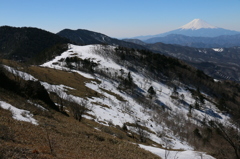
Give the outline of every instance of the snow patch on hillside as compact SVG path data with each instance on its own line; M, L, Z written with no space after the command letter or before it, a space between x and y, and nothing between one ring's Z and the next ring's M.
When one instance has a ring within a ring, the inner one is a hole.
M192 156L188 158L195 158L199 153L194 152L192 147L185 142L179 139L179 137L175 136L171 129L167 128L164 122L160 124L153 120L156 117L153 111L135 100L129 95L117 89L119 83L102 77L99 75L86 73L81 71L66 69L64 60L68 57L78 57L82 59L90 59L98 64L98 68L105 70L107 69L110 73L119 75L121 70L126 73L130 71L134 82L141 90L143 95L147 96L149 87L152 86L156 92L156 97L150 102L158 102L159 107L163 107L173 115L181 115L180 123L183 119L188 120L197 125L202 125L199 121L203 121L204 119L213 120L217 120L223 123L228 123L229 117L221 113L214 104L207 100L203 101L206 103L202 105L201 110L193 109L192 114L193 118L188 118L189 106L194 104L195 100L192 96L191 92L183 86L177 90L180 97L184 99L180 102L170 97L172 96L174 90L165 84L149 79L149 77L143 74L133 72L123 66L116 63L108 56L108 52L114 51L115 47L111 46L92 45L82 46L69 45L69 49L54 59L42 65L43 67L47 67L76 72L85 77L91 79L96 79L101 82L99 84L94 81L84 84L89 88L103 95L101 98L94 97L88 98L88 102L92 105L92 112L88 112L97 118L93 119L100 123L106 125L110 123L121 126L125 123L134 123L139 120L141 125L146 127L152 132L146 132L149 136L150 139L166 147L169 146L174 149L178 149L189 150L187 151L182 151L178 152L179 158L182 156ZM76 101L76 102L82 100L80 97L65 94ZM159 132L166 132L168 137L160 137L156 134ZM49 91L52 86L46 83L42 83ZM61 90L63 94L65 92L64 87L54 86ZM129 130L136 132L136 128L128 126ZM175 155L175 152L170 152L170 155ZM166 145L166 138L169 141ZM199 155L208 156L202 153ZM90 119L92 117L84 116ZM202 94L207 97L203 92ZM162 152L166 150L161 150Z
M30 104L35 106L39 108L44 111L49 111L47 109L40 105L36 103L34 103L29 100L27 102Z
M31 112L26 110L20 109L19 109L15 107L10 104L7 103L3 101L0 101L0 107L7 110L11 111L13 116L12 117L16 120L22 121L29 122L35 125L38 125L37 119L36 121L33 117L33 114L29 113Z
M66 70L76 72L85 77L91 79L96 79L102 83L99 84L94 81L84 84L89 88L103 95L101 98L94 97L88 98L88 104L92 104L92 112L88 113L96 117L96 121L107 126L110 123L121 126L125 123L133 123L139 120L141 125L146 127L152 132L146 132L149 136L149 138L164 147L169 147L172 149L181 149L187 151L169 151L169 158L174 158L175 154L179 159L184 158L198 158L202 157L212 159L214 158L201 152L195 152L191 146L190 146L173 133L171 129L167 128L164 122L160 124L153 120L155 116L151 109L144 107L127 94L117 89L118 83L95 74L95 75L80 71L74 70L64 67L64 60L68 57L74 57L76 56L82 59L90 59L96 63L100 69L106 69L113 74L122 70L126 73L131 71L126 68L114 62L110 57L106 56L108 51L114 51L115 47L111 46L92 45L82 46L69 45L69 50L56 57L56 58L42 65L44 67L48 67L62 70ZM181 118L188 120L198 125L202 125L197 120L189 119L187 115L189 112L189 105L194 103L195 101L190 92L182 86L177 90L180 96L184 97L185 103L179 103L170 97L173 93L173 89L165 84L149 79L145 74L131 72L134 83L141 89L143 95L148 96L148 89L151 85L156 91L156 97L151 101L154 102L158 101L159 107L163 107L172 114L182 114ZM223 114L216 108L214 104L206 100L201 110L192 109L192 115L197 119L202 120L207 117L210 120L217 120L223 123L228 123L229 117ZM67 89L75 89L70 87L62 85L52 85L45 82L40 82L50 93L57 90L57 95L62 97L67 100L72 99L76 102L81 102L82 98L67 94ZM29 111L22 110L14 107L8 104L1 104L5 102L0 102L0 105L4 105L6 109L10 108L14 112L23 112L23 114L29 114L24 116L18 115L13 115L13 117L20 116L15 119L34 123L32 124L37 124L37 122ZM38 80L27 73L15 70L11 67L5 66L8 71L20 76L26 80ZM154 153L163 158L166 152L165 150L150 146L139 145L141 147ZM156 134L159 132L166 132L167 137L160 137ZM137 132L136 128L128 126L129 131ZM93 119L89 116L85 115L86 118ZM169 143L165 143L167 139ZM118 95L121 99L117 98Z
M112 68L117 69L121 69L122 67L118 65L112 60L106 56L105 57L101 56L101 53L105 51L101 51L102 47L101 45L89 45L83 46L69 45L69 47L70 49L66 51L59 56L55 57L53 60L43 64L43 65L40 66L54 68L59 69L63 68L63 64L65 63L64 59L65 59L68 57L76 57L76 56L82 59L90 59L94 62L98 63L101 66L107 68L111 67ZM113 46L106 46L109 52L111 50L113 51L115 47ZM58 65L55 64L58 63ZM59 62L60 61L62 62Z
M5 65L2 66L9 72L15 75L16 76L17 76L25 80L28 80L37 81L37 79L31 75L25 72L17 70L9 66Z
M166 157L170 159L194 159L192 158L197 159L215 159L215 158L202 152L190 151L191 150L183 151L170 151L154 147L150 146L143 145L139 144L140 147L153 153L161 157L162 158L166 158Z
M225 50L222 48L214 48L212 49L216 52L223 52Z

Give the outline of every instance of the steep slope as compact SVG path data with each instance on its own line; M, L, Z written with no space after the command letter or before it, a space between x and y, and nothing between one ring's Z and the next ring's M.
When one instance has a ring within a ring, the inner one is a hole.
M76 30L65 29L56 34L58 35L69 39L73 42L73 43L85 45L92 44L101 44L116 45L129 48L142 49L147 49L143 47L143 46L132 43L129 43L124 41L109 37L103 34L87 30L80 29Z
M59 36L49 32L36 28L24 27L20 28L7 26L4 26L0 27L0 56L5 58L12 59L20 61L28 61L39 56L41 54L55 47L55 49L51 51L53 52L57 50L61 52L64 51L64 45L65 45L70 42L70 41L64 38L59 37ZM52 57L53 55L49 53L47 56ZM60 49L56 49L57 46ZM38 57L38 61L41 60ZM47 59L42 60L43 61ZM57 54L56 52L55 55Z
M69 50L65 52L60 56L56 57L54 60L44 64L41 66L59 69L64 69L76 72L88 78L96 79L101 82L96 82L86 83L87 87L98 92L98 94L103 94L105 98L92 97L88 99L94 105L91 113L90 120L95 115L94 119L100 123L119 125L126 125L128 130L141 134L139 140L143 143L147 136L154 141L161 144L165 148L170 147L174 149L191 149L183 140L179 140L177 130L172 129L179 124L168 124L161 118L165 116L170 120L182 118L182 128L186 128L185 117L190 117L190 123L188 123L188 128L192 124L193 128L199 124L207 120L207 123L213 120L218 120L228 124L229 117L219 112L219 106L212 96L221 96L221 94L229 89L223 85L222 93L217 91L214 87L218 85L209 77L199 71L195 72L194 69L185 65L174 59L148 52L137 52L126 49L117 48L110 46L77 46L71 45ZM198 109L198 104L192 106L194 111L192 113L190 108L193 103L200 102L192 94L200 94L192 88L197 86L204 92L201 93L204 101ZM139 126L145 127L143 133ZM185 132L190 135L192 130ZM163 110L167 111L164 113L159 113ZM198 76L193 75L194 71ZM86 74L86 72L91 72L91 74ZM228 107L228 111L233 108ZM167 136L161 134L165 132ZM164 153L161 153L162 157L164 157ZM182 72L177 75L176 72ZM189 110L192 114L189 116ZM76 101L79 99L74 97ZM151 91L151 86L154 91ZM192 143L189 139L188 142Z
M30 95L27 98L19 93L20 92L9 91L9 88L2 87L2 84L8 85L9 81L11 81L16 85L34 81L39 80L35 77L39 77L41 79L40 83L48 90L52 99L59 105L60 103L51 92L55 89L66 91L66 89L71 88L58 83L59 82L55 77L62 79L61 83L64 83L63 77L67 78L71 77L71 82L80 85L84 85L83 81L87 81L87 79L82 76L72 73L33 66L28 68L20 67L21 71L14 68L14 67L22 65L3 60L3 62L12 66L0 65L0 72L1 77L0 86L0 159L19 158L34 158L43 159L54 158L58 159L81 158L127 158L160 158L157 156L152 154L129 142L134 140L127 136L125 132L118 128L104 126L90 120L85 119L80 122L72 118L70 118L65 114L53 109L48 105L40 100ZM47 76L43 76L49 72L47 80L54 79L55 85L43 81ZM8 78L17 77L10 80L2 80L4 74ZM30 74L22 71L27 71L32 73L37 76L34 77ZM69 106L65 101L64 102L64 106ZM120 137L112 136L113 133ZM88 90L85 86L84 89Z
M32 142L28 140L20 144L29 150L29 145L36 147L39 156L54 155L58 158L76 157L76 153L87 158L94 158L97 151L100 158L128 158L133 155L137 158L155 158L133 146L130 153L128 149L126 156L123 152L133 143L156 154L161 158L170 157L175 157L180 159L205 158L209 159L220 158L224 155L231 159L234 155L234 151L218 130L222 125L228 134L228 127L235 129L229 116L232 115L233 121L239 116L240 88L237 84L226 82L216 82L212 78L176 59L143 50L137 50L105 45L91 45L83 46L69 45L69 49L40 67L32 66L26 69L18 67L22 71L27 71L30 75L6 66L8 72L12 72L18 77L28 80L34 80L38 79L49 93L53 101L59 106L59 110L62 114L67 113L71 118L57 114L45 118L43 114L34 116L39 126L36 126L34 132L40 132L37 138ZM47 140L51 145L44 150L37 143L45 143L40 139L44 136L38 128L41 127L50 134ZM14 105L14 99L1 93L1 101ZM28 110L28 106L21 104L19 108ZM108 150L112 146L119 151ZM52 140L57 142L51 148ZM76 122L72 122L72 118L76 118ZM15 140L21 143L21 138ZM4 139L4 144L10 144ZM203 152L209 152L213 157ZM24 135L15 129L18 134ZM51 123L49 126L43 123ZM106 133L112 135L106 137ZM14 122L10 125L15 127ZM28 154L24 148L23 152ZM85 113L81 114L83 109ZM79 148L78 143L81 143Z

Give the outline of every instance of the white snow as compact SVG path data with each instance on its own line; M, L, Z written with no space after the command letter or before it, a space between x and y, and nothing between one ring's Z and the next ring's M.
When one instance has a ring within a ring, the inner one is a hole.
M202 152L192 151L188 150L184 151L170 151L154 147L150 146L147 146L139 144L140 147L153 153L159 156L163 159L167 157L167 158L172 159L215 159L215 158Z
M209 28L213 29L214 28L218 28L216 27L211 25L204 21L200 19L194 19L194 20L190 22L185 25L184 24L181 28L180 26L180 29L187 29L196 30L204 28Z
M13 116L12 117L16 120L22 121L29 122L35 125L38 125L37 120L36 121L33 117L33 114L29 113L31 112L26 110L20 109L19 109L15 107L10 104L7 103L3 101L0 101L0 107L7 110L11 111Z
M223 52L225 50L222 48L214 48L212 49L216 52Z
M54 59L42 65L43 67L47 67L66 70L79 73L81 75L87 78L96 79L102 83L99 84L94 81L84 84L89 88L104 96L100 98L94 97L88 98L88 102L92 105L92 112L88 113L96 117L96 121L102 124L108 125L108 122L112 122L113 124L122 126L125 122L133 123L137 120L139 120L149 129L153 132L166 132L169 137L158 137L155 133L145 132L149 134L149 138L158 143L166 147L169 146L173 149L181 149L185 151L170 151L170 156L174 157L176 153L179 158L195 158L199 159L202 154L205 158L214 159L209 156L201 152L197 152L193 151L193 148L173 134L171 129L167 128L164 122L160 124L151 119L156 118L153 111L138 103L127 94L118 90L118 83L115 82L102 77L96 74L94 75L80 71L75 70L71 70L65 67L64 58L78 56L76 57L83 59L90 59L100 65L96 66L100 69L107 70L112 74L120 75L120 68L125 72L123 76L127 76L128 69L114 62L111 58L107 56L108 52L114 51L115 47L111 46L106 47L99 45L93 45L81 46L69 45L69 49ZM143 74L131 72L134 83L143 90L143 95L148 95L147 91L150 86L153 86L154 90L157 92L156 99L166 106L171 110L171 114L181 114L182 119L188 119L189 108L185 105L178 103L172 99L170 97L173 91L173 89L166 85L157 81L150 79ZM193 109L191 114L195 117L200 120L207 118L210 120L218 120L223 123L228 122L229 117L216 112L220 112L213 103L206 101L201 111ZM41 82L49 92L53 87L60 90L60 94L64 94L64 98L70 97L77 102L82 100L81 98L67 94L64 86L56 86ZM190 92L181 87L178 91L179 95L184 96L184 101L189 104L193 104L195 101ZM146 149L153 151L161 155L165 154L165 150L157 148L141 146ZM107 90L121 97L125 101L121 101L113 95L108 93ZM209 111L214 114L220 115L218 119L210 115ZM165 139L169 140L168 146L165 143ZM191 122L198 124L195 120L191 119ZM129 127L132 131L136 131L133 127ZM84 116L90 119L91 117ZM206 96L208 95L202 93Z
M49 111L47 109L40 105L32 102L29 100L27 102L45 111Z
M93 97L88 99L89 103L92 103L93 108L90 114L96 116L96 120L100 123L106 122L106 125L110 120L113 124L122 126L125 122L134 123L135 119L139 119L146 122L146 126L153 132L159 131L163 131L163 126L158 124L150 120L154 117L151 114L151 110L145 108L134 100L128 95L122 92L117 89L118 83L108 80L99 76L95 74L95 76L80 71L74 70L68 70L76 72L87 78L96 79L102 83L98 84L95 82L86 83L86 87L87 87L103 95L103 98L97 98ZM129 70L115 63L111 58L106 56L107 52L105 51L113 51L114 47L110 46L106 48L100 45L93 45L81 46L69 45L70 49L66 51L59 56L52 60L42 65L42 66L47 67L61 69L69 69L64 67L64 61L67 57L71 57L76 56L82 59L90 59L95 62L99 64L98 68L104 70L108 69L109 72L113 73L117 72L119 74L120 69L124 70L125 77ZM138 85L145 93L147 96L147 91L150 86L153 86L157 93L156 99L158 100L171 109L173 113L182 113L183 117L187 119L188 107L181 105L175 103L170 97L173 91L173 90L166 85L150 79L142 74L139 74L131 72L133 79L134 83ZM170 132L172 131L167 128L164 128L164 131L168 131L171 139L171 148L177 149L192 150L192 147L188 146L188 144L180 140ZM202 111L194 110L193 114L201 120L207 116L209 119L213 119L215 117L208 116L204 111L207 111L210 107L213 112L218 111L212 103L206 102ZM185 100L188 104L192 104L196 101L192 97L190 92L183 89L177 91L184 96ZM65 97L69 96L76 101L82 100L81 98L66 94L64 88L60 88L59 86L53 86L46 83L42 83L47 90L51 91L51 87L57 87L63 93ZM158 143L165 145L161 138L158 137L154 134L149 134L150 138ZM122 97L125 101L120 101L113 95L107 93L103 89L110 91ZM221 114L218 115L222 117L222 122L228 121L228 118ZM101 105L107 105L108 107L104 107ZM62 58L61 62L58 61Z
M80 71L72 70L72 72L75 72L86 78L91 79L95 79L93 76L88 73L87 73Z
M16 76L17 76L25 80L31 80L35 81L38 80L31 75L25 72L20 71L13 68L9 66L3 65L4 68L9 72L15 75Z
M100 45L89 45L83 46L69 45L69 47L70 49L63 53L59 56L55 57L55 59L46 63L40 66L47 67L60 69L64 68L63 67L64 62L59 62L60 59L64 59L64 60L68 57L74 57L76 56L82 59L90 59L94 62L98 63L101 66L107 68L121 69L122 67L118 65L109 58L106 56L101 56L101 51L98 51L103 47ZM116 47L111 46L109 51L114 49ZM59 65L54 65L54 63L60 63L60 67Z

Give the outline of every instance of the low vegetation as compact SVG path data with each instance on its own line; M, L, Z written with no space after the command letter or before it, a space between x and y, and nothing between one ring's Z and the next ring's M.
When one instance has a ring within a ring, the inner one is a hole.
M39 127L25 122L20 122L12 119L10 111L0 109L1 116L0 117L0 133L1 131L0 140L0 155L2 159L15 158L36 158L40 159L47 158L57 158L61 159L76 158L120 158L118 159L127 158L160 158L128 142L126 134L118 130L119 137L117 138L111 135L109 131L103 128L103 132L94 128L102 126L94 122L85 119L81 122L78 122L72 118L66 117L59 113L55 112L51 112L51 117L47 117L43 115L37 115L33 116L39 121Z
M158 157L141 149L136 145L131 144L131 142L149 145L154 145L158 147L173 150L166 141L164 146L154 142L149 139L149 135L156 135L162 139L169 138L173 135L188 143L197 150L206 152L217 158L239 158L239 142L235 142L239 137L238 131L232 127L228 128L215 121L205 118L199 121L196 111L202 111L205 101L215 105L223 112L231 115L234 125L237 126L234 122L238 121L240 114L240 110L239 106L240 102L240 88L239 84L228 81L222 82L215 82L212 78L178 60L143 50L137 50L118 47L107 55L113 59L116 63L129 69L129 72L120 71L115 73L108 69L99 68L94 62L90 60L85 61L79 58L69 58L61 70L34 66L23 67L20 63L16 65L12 64L15 68L27 72L43 82L46 82L52 85L62 85L66 86L65 93L84 99L78 103L54 87L49 92L49 97L51 101L59 109L53 109L50 103L42 99L38 96L34 98L26 93L22 95L23 89L19 85L25 86L25 81L20 79L11 72L7 75L2 71L8 78L13 88L19 88L18 92L6 88L1 80L0 99L14 105L19 102L19 108L30 110L39 123L39 126L13 120L9 111L0 108L0 135L1 144L0 151L3 158L16 157L29 158L158 158ZM89 102L85 99L90 99L95 97L104 98L105 93L117 99L122 107L121 111L129 115L133 114L131 105L120 95L104 88L100 88L103 94L86 87L86 83L92 83L100 84L100 81L86 78L75 72L67 71L71 69L84 71L93 75L97 75L105 80L109 80L119 83L117 87L119 91L124 93L142 106L142 111L147 115L151 116L155 123L162 126L164 130L154 132L146 126L148 121L141 120L136 118L133 123L126 123L122 126L115 125L110 121L94 121L97 120L91 112L91 105L94 104L107 110L115 106L114 103L105 104L96 102ZM141 89L134 81L131 72L135 73L140 72L152 80L158 81L166 85L173 90L169 96L171 101L177 107L183 104L188 111L187 117L180 112L173 111L168 104L157 103L156 98L156 94L161 94L161 89L154 89L152 85L148 87L145 95ZM196 103L186 103L184 95L179 92L179 88L185 88L190 92ZM35 104L41 105L48 110L46 111L36 108ZM166 130L171 130L171 136ZM92 116L92 120L85 119ZM2 62L6 64L10 62L6 61Z

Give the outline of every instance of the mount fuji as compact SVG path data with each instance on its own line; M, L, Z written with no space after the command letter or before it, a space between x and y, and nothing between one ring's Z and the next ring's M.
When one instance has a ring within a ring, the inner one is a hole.
M216 28L214 29L219 28L214 26L213 26L204 21L200 19L194 19L194 20L185 25L179 28L183 30L186 29L184 30L188 29L195 30L206 28L204 29L209 28L207 29L212 28L210 29Z
M203 20L199 19L194 19L194 20L179 28L178 29L167 32L161 34L146 36L142 36L134 37L135 39L144 40L160 37L164 37L171 34L178 34L193 37L215 37L223 35L231 35L240 34L240 32L225 29L214 26L209 24Z

